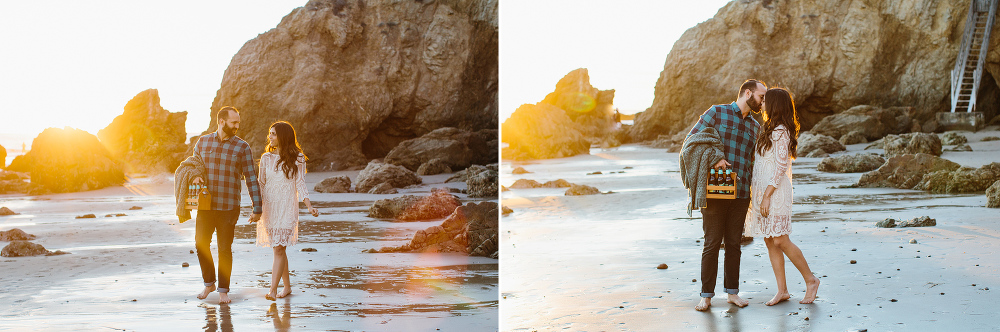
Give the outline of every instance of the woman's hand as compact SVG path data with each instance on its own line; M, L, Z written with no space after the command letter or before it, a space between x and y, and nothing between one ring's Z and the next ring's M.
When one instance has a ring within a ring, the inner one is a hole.
M315 217L318 217L319 214L317 209L312 207L309 207L308 210L311 215Z
M771 195L764 195L763 199L761 200L760 207L760 215L766 218L769 214L769 210L771 199Z

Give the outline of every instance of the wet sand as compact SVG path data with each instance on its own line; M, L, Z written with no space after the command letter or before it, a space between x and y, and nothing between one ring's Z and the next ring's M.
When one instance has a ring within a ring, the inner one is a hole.
M823 281L815 304L799 304L806 287L799 272L786 260L786 276L792 299L772 307L764 306L777 290L763 239L757 239L742 248L740 295L751 303L743 309L727 303L722 288L722 255L713 306L709 312L695 312L701 285L699 280L703 233L699 211L689 218L686 213L687 196L678 174L678 154L639 145L625 145L617 149L591 149L591 155L527 162L504 161L501 166L502 184L506 186L521 178L543 181L562 179L615 193L589 196L563 196L564 189L515 189L502 193L502 203L515 211L501 221L501 258L504 266L501 278L501 330L648 331L681 330L704 331L793 331L804 330L829 331L996 330L999 314L994 307L1000 300L1000 209L985 208L985 194L939 195L919 191L892 189L833 189L829 187L855 183L863 173L826 173L815 170L821 158L799 158L793 163L794 211L791 239L801 248L814 274ZM979 142L983 136L1000 136L996 127L977 133L965 133L974 152L944 152L942 157L974 168L1000 159L1000 142ZM886 229L873 226L884 218L908 219L926 215L938 220L935 227ZM535 173L516 175L510 173L517 165ZM848 153L862 152L866 144L850 145ZM669 265L665 271L655 268L662 263ZM585 175L598 170L602 175Z
M38 237L33 241L51 250L69 251L71 255L0 258L0 277L5 291L0 294L0 330L20 331L27 330L189 331L194 330L230 331L263 330L495 330L498 323L498 260L452 254L368 254L361 250L404 244L418 230L441 224L441 220L399 223L365 217L374 200L408 194L428 194L433 187L465 188L465 183L443 183L451 174L424 176L424 186L401 190L399 195L337 194L310 193L313 204L321 210L319 218L301 213L299 244L288 248L293 295L273 302L264 298L271 281L272 249L254 246L255 227L247 223L250 201L244 187L244 214L237 225L231 291L232 304L219 305L217 292L200 301L195 296L202 288L200 269L194 250L194 219L180 224L175 215L172 177L158 176L132 179L126 186L85 192L39 196L0 195L0 206L7 206L21 215L0 217L0 230L19 228ZM308 173L306 178L309 189L326 177L341 175L356 177L357 172ZM95 219L74 219L89 212L99 216ZM213 238L213 253L218 263L216 242ZM463 202L476 200L457 193ZM126 217L103 217L122 212ZM315 248L317 252L301 252L303 248ZM142 210L128 210L137 205Z

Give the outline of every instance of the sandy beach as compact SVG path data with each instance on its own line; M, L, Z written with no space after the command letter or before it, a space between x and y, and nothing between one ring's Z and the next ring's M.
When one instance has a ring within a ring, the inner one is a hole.
M791 239L801 248L814 274L823 281L815 304L798 304L806 288L793 264L786 261L787 282L792 299L772 307L763 304L775 294L775 281L762 238L743 246L740 294L751 303L743 309L727 303L722 288L722 257L716 292L710 312L694 311L700 289L700 262L703 233L699 211L688 217L685 211L688 197L679 177L678 154L635 144L608 149L591 148L590 154L567 158L521 162L505 161L501 164L502 185L509 186L519 178L542 182L559 179L592 186L609 193L589 196L564 196L565 189L513 189L502 193L502 204L515 211L501 220L501 331L661 331L680 330L703 331L833 331L996 330L999 316L994 307L1000 300L1000 223L999 210L987 208L985 194L950 195L886 188L831 188L856 183L863 173L826 173L815 170L822 158L799 158L793 162L794 207ZM1000 136L997 126L974 133L964 132L974 152L944 152L941 157L972 168L1000 160L1000 141L982 142L984 136ZM916 228L875 228L875 223L886 218L909 219L926 215L937 220L937 226ZM867 144L854 144L844 153L877 152L881 150L863 150ZM534 173L510 174L518 165ZM662 262L669 266L664 271L656 268ZM604 174L586 175L599 170Z
M272 303L264 298L271 279L272 249L254 246L255 227L247 223L250 200L243 188L243 214L235 231L232 305L219 305L217 292L200 301L195 296L202 288L200 270L194 250L194 220L180 224L174 214L173 179L166 175L131 178L125 186L84 192L40 196L0 195L0 204L20 214L0 217L0 230L19 228L38 237L33 242L71 255L0 258L0 275L5 291L0 294L0 331L46 330L51 331L105 330L109 331L194 330L228 331L265 330L439 330L446 331L495 330L498 323L498 260L454 254L369 254L361 250L405 244L416 231L440 224L442 220L401 223L370 218L365 215L374 200L408 194L429 194L432 188L466 188L463 182L443 183L451 174L423 176L424 184L392 195L310 193L313 204L322 213L318 218L301 213L299 244L288 249L293 295ZM319 172L306 174L308 189L326 177L344 175L356 178L358 171L348 172ZM480 201L457 193L463 203ZM88 213L97 215L96 219L74 219ZM119 212L127 215L122 217L104 217ZM316 252L301 252L302 248L315 248ZM213 255L218 251L213 238ZM128 210L135 205L143 209Z

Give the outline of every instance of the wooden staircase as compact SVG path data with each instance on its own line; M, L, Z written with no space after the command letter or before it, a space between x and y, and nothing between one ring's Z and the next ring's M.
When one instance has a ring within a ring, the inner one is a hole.
M975 112L976 99L987 53L990 35L996 14L998 0L972 0L970 6L968 17L958 57L951 78L951 112Z

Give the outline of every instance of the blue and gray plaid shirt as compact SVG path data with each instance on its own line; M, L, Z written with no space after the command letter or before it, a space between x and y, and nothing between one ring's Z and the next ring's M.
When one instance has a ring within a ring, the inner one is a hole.
M724 147L725 159L732 165L732 169L740 179L737 190L737 198L750 198L750 188L753 172L755 142L759 126L758 122L749 114L744 118L737 104L733 103L724 105L714 105L702 114L699 120L688 135L696 133L710 126L715 128L719 133Z
M257 177L257 171L249 144L238 137L231 137L223 142L216 133L215 132L200 137L194 150L194 154L200 156L204 162L207 174L207 185L212 197L211 210L232 210L240 208L241 187L239 180L244 177L252 201L254 214L262 214L262 205L261 194Z

